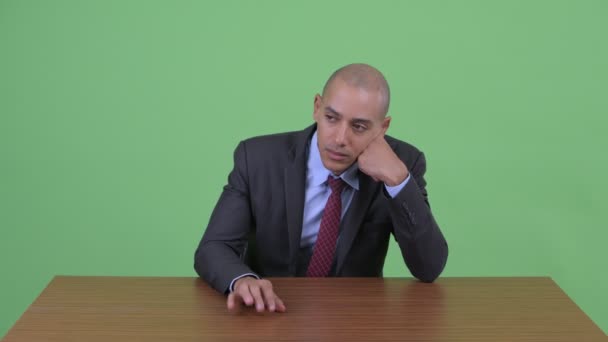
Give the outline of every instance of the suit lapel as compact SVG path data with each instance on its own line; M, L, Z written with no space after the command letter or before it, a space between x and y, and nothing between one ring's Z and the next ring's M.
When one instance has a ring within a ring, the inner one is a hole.
M360 189L354 195L350 205L341 223L341 231L336 253L337 253L336 274L339 274L346 256L356 236L369 206L372 200L372 196L375 184L370 177L360 172L359 173L359 185Z
M287 226L289 239L290 263L290 274L296 275L297 258L301 240L305 193L306 176L308 152L308 144L316 126L314 125L304 130L297 133L295 137L293 145L289 152L290 163L284 168L284 185L285 193Z

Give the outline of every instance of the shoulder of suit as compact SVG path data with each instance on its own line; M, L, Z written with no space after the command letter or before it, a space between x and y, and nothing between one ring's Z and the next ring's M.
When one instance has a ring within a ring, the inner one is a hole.
M303 155L311 135L314 127L310 126L304 130L257 136L243 140L240 144L244 151L257 162L265 163L268 162L275 162L279 163L284 157L291 161L297 155Z
M244 142L248 144L262 144L271 142L288 141L294 137L299 131L295 131L293 132L286 132L264 135L256 136L245 139Z

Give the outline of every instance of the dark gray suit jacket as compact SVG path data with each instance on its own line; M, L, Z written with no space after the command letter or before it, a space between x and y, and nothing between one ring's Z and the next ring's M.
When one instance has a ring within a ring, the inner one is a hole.
M212 214L207 228L195 252L194 268L203 279L220 292L225 292L233 279L245 273L255 273L262 277L282 277L302 275L302 259L307 258L300 248L305 192L305 184L309 143L317 125L313 125L302 131L255 137L241 142L234 152L234 167L229 176L228 181ZM446 264L448 253L447 244L431 212L423 178L426 168L424 154L411 145L387 136L386 140L407 167L412 177L396 197L391 199L385 191L384 185L359 171L360 190L355 193L349 208L341 221L339 240L331 275L344 277L381 276L391 234L396 238L407 267L414 276L424 282L431 282L438 277Z

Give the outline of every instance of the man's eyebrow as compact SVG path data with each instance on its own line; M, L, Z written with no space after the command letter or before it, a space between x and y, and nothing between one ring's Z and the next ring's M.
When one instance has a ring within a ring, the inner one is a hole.
M367 119L355 118L350 121L353 123L357 123L368 124L368 125L373 121L368 119Z
M341 117L342 115L330 106L326 106L325 109L325 110L330 112L333 113L333 114Z

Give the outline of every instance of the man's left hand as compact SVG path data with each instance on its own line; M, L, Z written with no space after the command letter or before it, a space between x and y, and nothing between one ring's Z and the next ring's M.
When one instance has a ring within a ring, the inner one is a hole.
M400 184L408 177L409 172L405 164L399 159L385 139L384 134L380 134L373 139L365 150L358 156L358 165L360 170L371 177L376 181L382 181L388 186L395 186Z

